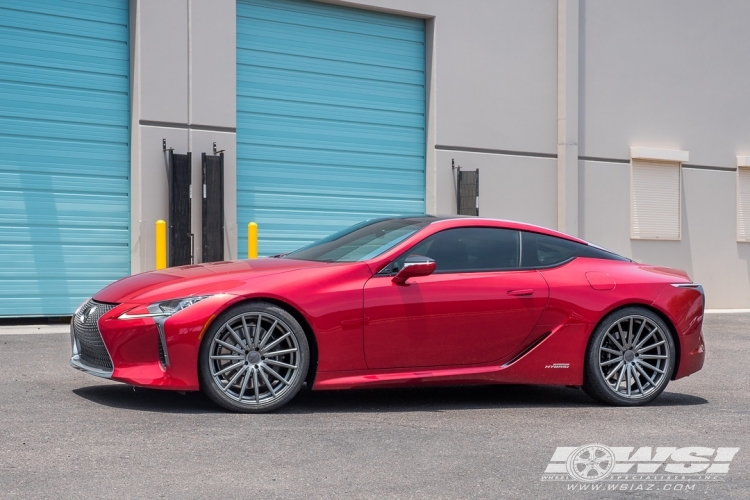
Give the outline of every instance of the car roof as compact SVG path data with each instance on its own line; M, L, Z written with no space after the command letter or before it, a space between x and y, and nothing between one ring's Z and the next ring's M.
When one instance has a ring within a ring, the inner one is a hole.
M495 227L526 231L538 233L560 238L586 245L590 244L586 241L581 239L558 231L535 225L516 221L471 216L457 215L433 215L419 214L417 215L408 215L392 217L394 219L408 219L431 224L435 224L446 225L446 227L465 227L476 226Z

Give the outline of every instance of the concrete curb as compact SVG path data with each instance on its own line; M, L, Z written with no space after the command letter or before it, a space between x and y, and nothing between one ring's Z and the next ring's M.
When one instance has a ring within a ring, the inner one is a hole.
M0 335L24 335L47 334L65 334L69 333L70 329L69 325L65 324L47 325L49 324L39 324L37 325L24 325L0 326Z

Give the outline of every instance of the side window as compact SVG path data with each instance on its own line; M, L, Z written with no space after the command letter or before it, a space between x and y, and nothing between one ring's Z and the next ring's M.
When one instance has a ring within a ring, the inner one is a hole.
M520 266L520 256L519 231L496 228L456 228L437 233L427 238L406 252L395 261L390 268L389 272L396 272L401 268L406 257L414 254L427 256L435 260L437 265L436 272L467 272L474 271L515 269Z
M525 268L544 267L550 267L564 262L576 256L585 249L584 246L574 242L560 238L530 232L522 231L522 251L521 266Z

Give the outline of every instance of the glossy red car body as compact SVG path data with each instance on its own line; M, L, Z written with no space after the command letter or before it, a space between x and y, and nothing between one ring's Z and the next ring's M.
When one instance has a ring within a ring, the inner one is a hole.
M300 321L309 337L313 356L309 378L313 389L339 389L380 386L461 383L504 383L582 385L584 373L584 356L590 335L603 316L626 305L640 305L657 312L672 330L677 350L677 364L673 379L690 375L702 367L705 353L701 330L704 302L700 289L671 286L691 282L684 272L623 261L579 257L558 267L538 270L436 274L410 279L407 286L394 284L391 278L374 274L421 239L447 228L484 226L516 229L550 235L586 244L581 240L551 230L520 223L476 218L438 219L380 256L364 262L330 263L272 258L192 265L144 273L120 280L97 293L92 300L118 305L99 318L98 326L114 367L110 378L132 385L185 391L199 390L198 355L203 335L220 312L238 302L260 299L282 305ZM197 295L212 295L165 320L164 334L170 362L168 368L160 364L158 330L152 318L118 320L123 313L136 314L153 302Z

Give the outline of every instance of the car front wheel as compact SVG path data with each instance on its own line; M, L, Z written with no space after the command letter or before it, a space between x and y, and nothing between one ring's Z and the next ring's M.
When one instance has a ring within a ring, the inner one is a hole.
M238 305L225 312L212 324L202 342L199 359L199 372L202 391L217 404L231 411L250 413L260 413L274 410L289 402L299 391L306 377L309 364L309 346L303 329L292 315L275 305L263 302L253 302Z
M668 327L660 317L648 309L637 307L627 307L610 314L601 322L592 335L587 349L585 367L585 376L583 388L588 395L601 402L619 406L637 406L649 403L661 394L671 378L675 363L675 345Z

